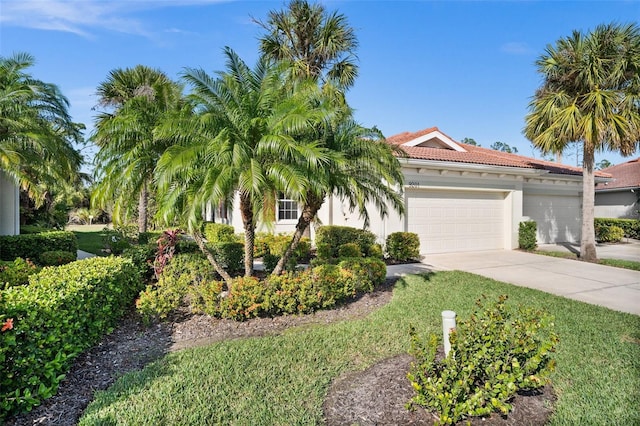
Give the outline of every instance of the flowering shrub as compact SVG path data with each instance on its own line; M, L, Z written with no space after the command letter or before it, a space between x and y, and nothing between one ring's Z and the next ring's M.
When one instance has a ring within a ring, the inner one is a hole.
M501 296L496 304L486 307L478 300L479 310L467 320L459 321L455 330L450 333L451 351L443 360L436 360L436 352L439 344L438 337L432 334L427 342L420 340L412 328L411 333L411 354L415 356L416 362L412 367L408 377L416 393L409 405L419 405L435 411L438 416L437 424L452 424L467 417L488 415L495 411L506 414L512 409L510 401L518 391L536 389L545 385L555 364L551 357L558 340L554 329L553 318L546 312L523 307L513 310L506 306L507 296Z
M14 412L29 410L43 399L53 395L74 357L97 341L103 334L111 329L140 290L141 282L136 269L130 260L112 257L106 258L95 257L90 259L57 267L49 267L30 277L28 285L13 287L0 292L0 324L4 324L0 333L0 420Z

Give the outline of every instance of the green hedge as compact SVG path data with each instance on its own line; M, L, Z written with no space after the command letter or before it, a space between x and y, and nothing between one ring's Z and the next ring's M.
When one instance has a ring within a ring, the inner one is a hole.
M525 250L535 250L537 246L537 223L534 221L526 221L524 222L520 222L519 227L518 242L519 240L519 248Z
M337 303L352 298L359 293L372 291L374 287L384 282L386 275L386 266L382 260L370 258L355 258L342 260L338 265L325 264L303 271L289 272L276 276L270 275L266 280L261 281L254 277L243 277L235 278L230 285L228 293L223 295L223 282L216 280L215 272L206 260L196 255L181 255L175 257L171 262L182 263L184 272L180 274L179 270L167 269L157 284L148 286L141 294L136 305L145 318L156 317L163 318L186 301L194 312L202 312L212 316L240 320L261 316L308 313L320 309L332 307Z
M636 239L640 239L640 219L621 219L599 218L595 218L594 224L596 228L601 227L605 227L616 226L622 228L624 232L624 237Z
M235 234L235 230L232 225L217 223L205 223L203 227L203 232L206 239L209 243L217 243L234 242L238 242L238 238Z
M103 334L111 330L141 289L141 280L131 260L117 257L97 257L57 267L49 267L30 277L28 285L9 288L0 293L0 324L5 324L4 331L0 332L0 420L9 414L30 409L55 393L73 358L97 342Z
M52 231L36 234L30 234L10 236L0 236L0 260L13 260L19 257L26 259L38 260L42 252L61 250L59 251L77 252L78 248L77 238L73 232L65 231Z
M386 240L386 250L388 257L394 260L403 262L411 260L420 260L420 242L417 234L409 232L395 232L390 234L389 234Z
M316 237L317 257L322 259L339 258L339 250L342 245L350 243L357 243L364 256L371 256L375 246L376 237L372 232L365 230L344 226L320 226L316 233Z

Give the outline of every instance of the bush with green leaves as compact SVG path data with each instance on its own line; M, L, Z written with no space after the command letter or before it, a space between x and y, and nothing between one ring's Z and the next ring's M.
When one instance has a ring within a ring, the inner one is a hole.
M203 224L203 233L206 239L210 243L218 243L235 242L239 242L238 238L235 234L235 230L233 226L228 224L216 223L210 223L212 222Z
M363 256L360 246L356 243L346 243L339 246L338 251L338 258L355 258Z
M316 254L318 258L324 259L339 258L339 249L343 244L352 243L356 243L359 247L364 256L370 256L372 249L376 241L376 235L369 231L345 226L320 226L316 233L316 246L317 250Z
M121 256L132 260L133 264L135 265L144 281L148 281L154 276L154 266L153 264L157 249L156 244L141 244L137 245L134 245L124 250Z
M41 268L36 265L32 262L21 258L17 258L12 262L4 261L0 261L0 290L15 286L27 285L30 276L39 272Z
M141 281L136 268L130 260L117 257L96 257L56 267L49 267L30 277L28 285L12 287L0 292L0 323L11 323L12 328L0 333L0 420L13 413L30 409L55 393L73 358L94 344L106 333L112 329L141 289Z
M403 262L420 259L420 241L417 234L409 232L395 232L388 235L386 241L386 251L389 258L395 261Z
M39 261L40 265L45 266L57 266L65 264L70 263L77 260L77 252L72 252L60 250L54 250L52 251L46 251L40 254Z
M292 239L293 234L287 233L274 234L268 233L259 233L256 237L254 248L256 257L262 257L265 271L271 273L289 245ZM293 254L289 259L285 269L290 271L294 270L299 263L309 259L310 255L311 247L309 238L303 237L300 241Z
M63 231L52 231L43 233L8 236L0 236L0 260L7 260L12 261L17 258L30 259L37 261L43 252L59 250L73 252L77 252L78 248L77 238L73 232Z
M236 274L244 270L244 244L239 242L221 242L217 243L208 243L207 246L212 253L219 264L230 274Z
M203 283L214 281L218 278L214 268L202 254L188 253L175 255L165 266L156 283L149 284L140 294L136 302L136 307L146 321L152 318L166 318L169 313L180 307L185 299L192 291Z
M121 228L113 229L106 227L101 232L104 247L107 251L107 252L115 255L119 255L132 246L132 241L137 240L137 234L134 238L130 235L127 228Z
M51 228L47 228L36 225L21 225L20 228L20 233L21 235L30 234L35 234L52 231L52 229Z
M516 310L506 305L507 297L503 294L495 304L487 304L486 300L477 302L479 309L466 320L458 321L457 328L450 333L451 351L441 361L437 357L437 349L440 344L439 337L432 333L426 342L419 338L415 330L411 329L411 353L416 359L409 372L408 377L416 393L408 405L424 407L435 412L438 417L437 424L452 424L469 417L489 415L495 411L506 415L512 408L511 401L518 391L537 389L547 384L555 363L551 356L558 342L558 337L554 330L553 317L544 311L520 306Z
M603 226L617 226L623 229L625 238L640 239L640 219L626 219L604 218L595 218L594 224L596 228Z
M595 227L596 240L600 242L607 243L614 243L622 241L624 237L624 231L621 227L614 225L600 225Z
M519 243L519 248L525 250L535 250L537 246L537 223L534 221L523 221L525 222L520 222L519 227L518 239Z

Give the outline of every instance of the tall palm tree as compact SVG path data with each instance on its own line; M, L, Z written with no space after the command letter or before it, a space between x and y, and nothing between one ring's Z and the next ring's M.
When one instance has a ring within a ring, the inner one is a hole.
M148 203L149 193L153 191L152 178L158 159L171 142L154 136L154 130L167 114L181 107L181 88L172 81L162 71L139 65L133 68L111 70L107 79L99 85L97 92L102 106L108 107L113 111L100 113L96 118L96 129L91 139L101 148L96 156L96 184L93 199L96 206L104 207L113 202L113 216L116 221L124 221L137 199L138 232L146 232L148 225Z
M17 53L10 57L0 57L0 170L23 189L39 204L43 202L49 190L63 185L67 182L77 180L82 157L72 144L81 140L82 125L74 123L68 111L69 103L56 85L33 78L26 70L34 64L34 58L26 53Z
M289 197L297 200L302 206L294 234L290 243L272 273L276 275L280 274L310 224L328 197L334 195L347 202L352 211L359 211L367 228L369 221L368 206L373 205L382 217L388 216L390 208L403 215L404 203L401 194L404 178L397 156L402 156L402 152L388 144L377 128L365 128L353 120L350 114L344 114L325 127L321 133L323 138L321 145L331 154L327 157L330 161L321 168L310 170L307 174L311 184L304 187L304 191L290 193Z
M216 79L200 69L187 69L182 76L193 89L190 98L195 107L195 115L172 120L167 125L176 142L162 157L158 165L158 182L163 194L160 211L167 221L178 217L186 224L202 250L207 254L199 229L204 207L230 201L237 192L244 230L245 244L245 275L253 274L253 252L256 222L259 218L265 221L274 219L261 214L270 195L278 191L302 192L301 186L308 182L304 173L326 161L324 150L312 142L300 143L294 138L297 133L314 128L327 114L320 106L311 102L318 86L298 84L294 89L288 84L284 67L262 58L254 69L249 68L230 48L225 48L227 63L225 72L219 72ZM209 259L224 279L228 277L209 253Z
M555 46L548 46L545 52L536 62L539 72L544 78L542 86L538 89L529 106L530 111L526 118L525 135L544 152L561 152L566 145L573 142L581 142L583 146L583 197L581 242L580 255L583 260L592 262L597 260L594 227L594 152L604 150L617 151L626 156L636 151L640 142L640 27L636 24L623 25L609 24L599 26L587 35L575 30L571 36L558 40Z
M358 68L355 62L355 51L358 45L357 39L345 16L336 12L328 13L321 4L311 4L306 0L292 0L286 9L281 11L270 11L267 22L256 21L268 32L259 40L262 53L272 59L289 61L293 67L294 74L299 77L309 78L344 88L352 86L357 76Z

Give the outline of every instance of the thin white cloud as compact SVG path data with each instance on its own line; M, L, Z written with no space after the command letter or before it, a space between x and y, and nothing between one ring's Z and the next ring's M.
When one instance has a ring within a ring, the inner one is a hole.
M132 16L138 11L168 7L178 7L210 3L218 3L223 0L187 0L181 1L133 0L129 1L123 0L111 1L89 0L3 0L0 22L4 25L9 25L28 28L68 32L90 38L95 30L99 29L148 37L152 36L151 29L147 28L142 21Z
M509 54L520 55L526 55L534 52L526 43L516 42L509 42L502 45L500 49L501 51Z

